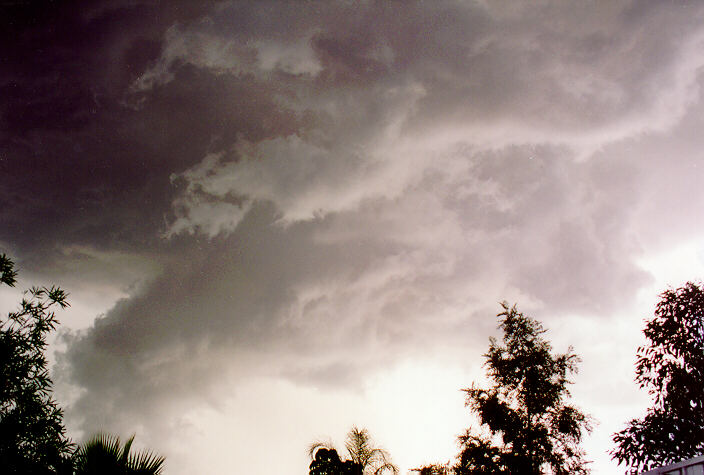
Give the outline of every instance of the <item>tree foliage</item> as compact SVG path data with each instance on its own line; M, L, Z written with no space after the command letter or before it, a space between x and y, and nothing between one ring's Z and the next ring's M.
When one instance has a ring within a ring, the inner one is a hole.
M79 447L74 456L75 475L158 475L162 473L163 466L165 459L148 451L130 452L134 437L133 435L123 446L119 437L100 434L96 436L83 445Z
M487 390L473 386L464 390L467 396L466 403L479 417L483 431L468 430L460 439L461 450L455 471L459 474L503 473L508 474L540 474L549 470L555 474L588 473L583 452L579 446L585 432L591 430L588 417L575 407L564 402L570 395L567 386L571 382L567 377L577 371L578 358L571 348L564 354L553 355L551 345L541 337L546 331L539 322L524 315L503 302L503 311L498 315L504 336L502 345L492 336L486 358L487 373L494 385Z
M350 460L342 461L335 448L319 447L315 451L309 469L309 475L362 475L363 471L362 466Z
M372 474L377 475L390 472L396 475L399 469L391 463L389 453L385 450L374 446L373 442L367 430L353 427L347 435L345 446L350 457L353 462L362 466L364 474Z
M6 474L36 474L63 473L70 470L70 457L72 445L65 435L61 410L51 396L52 383L49 377L45 355L47 334L56 328L58 322L52 309L56 306L63 308L68 307L67 294L58 287L40 287L26 291L19 308L0 321L0 466ZM0 258L0 282L12 286L16 284L14 263L3 254Z
M350 460L342 462L336 450L327 444L318 442L312 444L309 450L310 457L314 459L310 466L310 475L324 475L342 473L372 475L381 475L387 473L398 474L398 468L391 462L388 452L375 446L367 430L354 427L347 434L345 446ZM346 471L342 472L328 471L330 467L338 467L342 470L353 470L350 472Z
M644 331L647 343L638 349L635 380L641 388L647 389L653 400L653 405L642 419L632 419L624 430L614 435L616 446L612 453L614 459L631 467L635 471L644 471L656 466L665 465L696 456L704 453L704 288L689 282L684 287L662 293L653 319L647 322Z
M421 467L412 469L410 470L418 473L418 475L449 475L454 472L451 465L449 462L446 464L433 464L425 465Z

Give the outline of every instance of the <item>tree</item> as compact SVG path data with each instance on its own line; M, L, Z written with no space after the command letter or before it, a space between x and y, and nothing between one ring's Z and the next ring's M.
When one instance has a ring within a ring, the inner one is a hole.
M349 456L349 460L340 464L350 463L350 470L358 470L358 472L343 472L346 473L357 473L367 475L380 475L386 473L398 474L398 468L390 461L390 457L387 451L374 446L367 430L354 427L347 434L345 445ZM339 456L334 448L324 443L316 442L310 446L309 455L314 459L311 465L310 475L326 475L339 472L313 471L313 466L319 454L321 455L321 462L315 466L316 470L321 470L321 467L333 466L337 463L334 458L339 461ZM327 457L332 457L331 461L327 463ZM322 449L328 451L321 453Z
M653 397L653 405L642 419L631 420L623 431L616 433L613 438L617 446L611 453L614 459L629 466L635 471L644 471L656 466L665 465L696 456L704 453L704 288L688 281L684 287L662 293L653 319L647 322L643 332L648 343L638 349L635 381Z
M68 473L70 469L70 457L72 445L65 435L61 410L51 396L52 383L47 370L48 363L45 355L47 334L55 329L58 323L52 308L56 306L63 308L68 307L67 294L59 287L30 288L26 293L17 311L9 313L5 319L0 319L0 466L6 474L37 474ZM13 262L3 254L0 258L0 282L13 287L16 282L16 273Z
M539 322L524 315L503 302L499 326L504 332L503 344L499 344L495 338L490 338L490 347L485 355L487 374L493 382L491 389L466 388L466 403L478 416L484 431L478 433L468 430L460 439L461 450L455 470L458 474L482 473L527 474L553 473L558 474L588 473L583 451L579 446L585 431L590 431L589 417L575 407L564 402L570 394L567 385L571 383L567 376L576 372L579 359L570 346L566 354L553 355L551 345L541 337L546 331Z
M123 447L119 437L100 434L96 436L83 445L79 447L74 456L75 475L157 475L161 474L165 459L148 451L129 453L135 436L130 437Z
M431 464L416 468L410 470L418 473L418 475L450 475L452 472L452 468L449 462L446 464Z
M353 462L363 467L363 473L367 474L372 473L376 475L388 472L398 474L398 468L390 462L390 457L387 451L381 448L375 447L366 429L360 429L353 427L347 435L345 446Z
M334 448L318 447L315 451L309 469L309 475L362 475L362 466L349 460L343 462Z

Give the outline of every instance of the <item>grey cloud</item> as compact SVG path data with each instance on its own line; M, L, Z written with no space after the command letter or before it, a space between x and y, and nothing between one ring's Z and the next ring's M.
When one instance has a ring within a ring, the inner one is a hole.
M273 207L256 204L229 236L215 237L204 250L181 255L181 262L169 268L143 292L118 304L106 317L99 319L86 335L74 341L65 357L74 382L89 390L71 412L86 419L86 424L116 424L111 415L125 422L127 416L110 408L128 408L133 417L147 417L167 395L190 399L206 391L230 368L236 380L254 372L276 374L307 384L357 384L368 361L383 358L388 363L421 344L426 348L462 345L494 325L487 302L522 297L557 316L562 311L607 312L625 292L634 292L645 278L629 259L628 235L617 228L603 229L591 221L601 212L609 217L628 214L628 209L601 209L609 202L593 204L588 193L598 191L602 177L597 174L594 182L574 177L588 175L592 163L580 164L558 157L526 159L516 165L514 153L474 157L474 174L495 183L493 196L480 193L453 202L459 186L445 181L429 186L437 177L430 177L396 201L381 199L365 204L359 210L336 213L326 218L280 226ZM198 385L182 385L183 379L200 381ZM123 391L111 391L117 385L128 387Z
M635 261L659 241L661 219L693 239L702 235L685 203L699 203L697 159L699 124L685 131L678 121L700 116L701 8L666 8L657 2L627 2L604 5L540 2L527 7L511 2L338 3L328 2L232 2L181 9L158 4L108 3L87 12L67 11L68 27L36 39L30 26L23 29L22 51L30 52L38 40L48 51L26 63L16 54L0 85L9 95L2 109L0 164L1 240L16 246L28 267L71 281L81 269L92 279L126 285L143 259L149 277L88 329L68 336L60 376L82 390L67 414L85 430L134 427L137 422L167 425L174 405L210 398L217 385L261 374L285 377L299 384L358 387L371 363L382 367L416 351L453 351L465 359L494 327L495 302L505 297L554 320L567 311L608 317L649 280ZM677 165L668 166L669 133L682 139ZM46 261L58 249L66 251L61 258Z
M171 38L174 52L167 57L167 67L157 74L172 76L182 62L236 77L251 77L273 91L280 106L315 118L296 134L249 145L257 160L242 152L243 142L233 144L230 164L217 167L197 183L200 188L218 188L214 196L232 195L275 202L286 220L309 219L319 213L355 208L367 198L396 195L434 165L435 155L462 143L483 150L519 144L554 144L567 147L582 157L613 141L672 126L697 96L696 71L704 60L698 52L702 36L694 15L687 11L664 12L655 6L644 7L635 22L629 5L584 11L546 5L517 12L499 7L485 9L469 4L437 3L421 16L417 5L397 11L392 5L376 10L366 4L350 8L324 6L318 14L326 22L303 27L300 19L281 36L300 45L309 43L321 68L318 73L300 75L272 74L258 63L259 52L251 45L272 32L275 26L252 30L246 40L235 30L240 10L223 7L218 14L236 23L209 20ZM194 199L182 196L177 230L188 230L188 204ZM218 214L197 200L198 224L206 228L201 217ZM655 39L649 32L653 22L665 33ZM305 171L305 180L292 179L291 170ZM214 217L215 221L233 227L237 223Z
M207 251L183 254L180 262L166 269L164 274L135 297L120 302L85 335L74 340L64 358L73 381L89 391L77 404L72 414L79 414L91 424L118 416L117 408L129 408L131 414L148 414L165 394L188 396L221 374L223 361L216 356L222 353L226 361L247 375L251 371L275 373L281 370L266 364L270 359L286 353L292 372L319 351L326 351L336 346L342 334L351 346L362 347L377 325L372 315L362 311L360 325L350 324L335 311L342 309L349 312L351 305L363 310L365 304L358 300L345 303L339 299L355 296L355 292L345 290L348 285L357 281L375 266L375 260L383 250L372 251L335 246L312 246L308 226L299 226L285 229L273 225L271 211L257 206L230 238L211 244ZM297 289L313 288L328 285L331 295L321 294L317 309ZM238 365L239 357L255 353L259 362L253 369ZM203 385L181 385L178 381L204 380ZM125 391L110 391L119 384Z

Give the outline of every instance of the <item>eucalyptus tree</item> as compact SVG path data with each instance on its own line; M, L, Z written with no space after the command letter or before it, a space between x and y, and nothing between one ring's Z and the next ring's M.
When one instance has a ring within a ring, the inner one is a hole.
M588 473L583 451L579 446L585 432L591 430L588 417L577 408L565 402L570 395L568 388L569 376L577 371L578 357L570 347L565 354L553 354L551 344L542 337L546 331L538 321L524 315L504 302L503 311L498 315L504 335L502 344L492 337L488 351L485 355L488 376L494 383L488 390L472 386L463 390L466 394L466 403L478 416L481 426L479 430L468 430L460 438L461 450L455 470L458 475L483 473L522 474L539 474L543 473L564 474Z
M653 399L653 405L641 419L630 420L625 429L614 435L615 448L612 452L613 458L637 471L644 471L656 466L665 465L696 456L704 453L704 288L688 281L683 287L662 293L653 318L647 322L643 331L648 343L638 349L635 380L642 388L647 390Z

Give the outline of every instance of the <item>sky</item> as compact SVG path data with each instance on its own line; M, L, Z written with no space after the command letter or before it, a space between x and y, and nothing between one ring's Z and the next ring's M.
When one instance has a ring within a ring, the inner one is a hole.
M166 474L307 474L309 444L320 439L343 447L345 433L354 425L365 427L405 473L420 464L451 461L457 454L457 436L476 422L465 407L461 388L487 383L483 358L490 336L500 336L496 316L505 300L544 324L556 353L572 348L583 360L570 388L573 401L598 422L583 444L595 474L624 473L610 458L611 435L648 408L649 397L633 383L635 353L660 292L704 276L704 156L704 74L704 6L700 2L624 1L434 1L430 2L102 0L90 2L5 2L0 8L0 248L16 261L21 286L57 284L69 292L71 308L60 313L61 326L51 346L55 396L64 409L68 433L78 442L99 431L136 438L136 444L167 456ZM14 307L18 293L0 291L1 308Z

